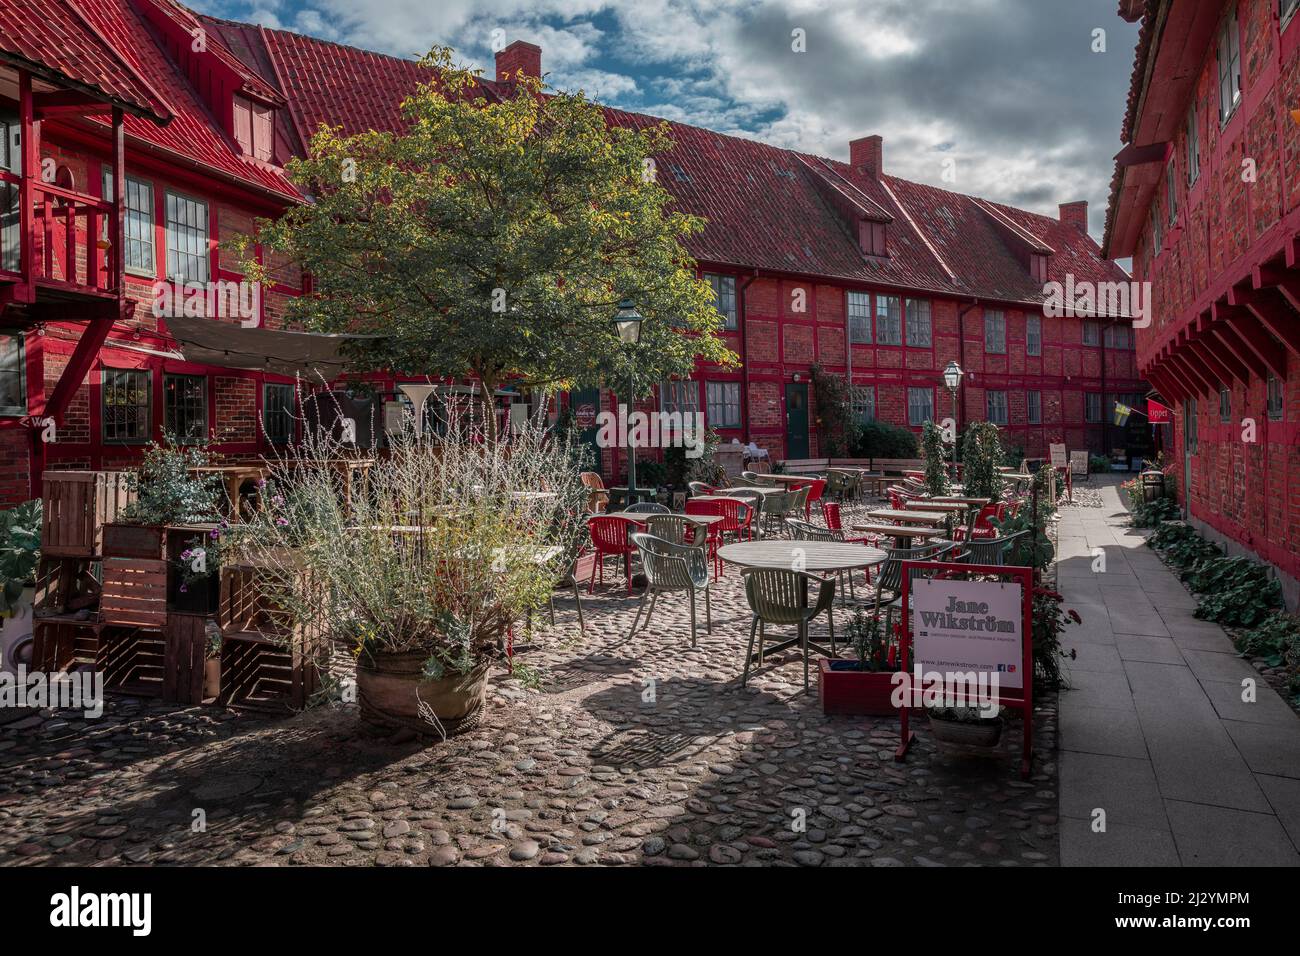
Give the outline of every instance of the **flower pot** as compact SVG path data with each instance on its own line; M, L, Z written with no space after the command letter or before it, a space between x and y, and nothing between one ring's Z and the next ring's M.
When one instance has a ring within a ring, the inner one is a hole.
M991 720L969 721L960 721L941 718L928 714L930 726L935 738L948 743L982 747L993 747L999 742L1004 722L1000 716Z
M166 549L165 545L166 531L164 526L152 525L109 524L103 526L103 556L109 558L135 558L153 560L161 560L165 557Z
M204 577L193 580L186 584L183 579L182 570L179 562L170 562L168 580L168 610L198 614L215 614L218 609L220 593L220 575L218 570L214 569Z
M204 670L203 699L216 699L220 694L221 670L219 656L205 659Z
M405 652L363 651L357 662L357 697L362 721L380 729L411 729L421 734L443 738L472 729L478 724L486 696L488 665L484 662L467 674L450 674L438 679L428 679L423 676L423 667L428 655L421 652ZM437 721L429 719L425 714L431 714Z
M824 713L828 715L892 716L898 713L891 702L894 686L894 672L861 670L858 661L821 658L819 662L819 697Z

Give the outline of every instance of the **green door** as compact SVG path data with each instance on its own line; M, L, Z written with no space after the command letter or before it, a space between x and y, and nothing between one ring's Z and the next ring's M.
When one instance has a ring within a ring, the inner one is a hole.
M808 385L804 383L793 383L785 385L786 409L786 459L805 459L809 457Z

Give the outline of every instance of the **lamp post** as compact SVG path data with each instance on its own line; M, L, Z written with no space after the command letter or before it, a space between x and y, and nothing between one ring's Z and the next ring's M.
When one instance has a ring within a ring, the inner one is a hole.
M944 383L950 392L952 407L954 438L953 467L953 481L957 479L957 468L959 457L958 409L957 394L964 372L955 360L951 360L944 369L943 374Z
M624 299L619 304L613 320L620 342L629 347L630 359L629 386L629 418L635 402L635 348L639 343L642 322L644 318L637 310L632 300ZM628 475L627 506L637 503L635 450L632 440L632 430L628 428Z
M414 411L417 442L423 443L424 423L424 409L428 398L435 390L435 386L428 384L407 383L397 386L412 404Z

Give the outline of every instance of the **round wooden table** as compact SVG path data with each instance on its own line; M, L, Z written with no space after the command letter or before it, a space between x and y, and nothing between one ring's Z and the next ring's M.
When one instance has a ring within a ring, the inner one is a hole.
M945 533L932 527L896 525L869 523L852 525L853 531L863 531L893 538L895 547L900 548L914 547L916 539L926 540Z
M946 513L885 508L868 511L868 517L898 523L918 524L936 526L943 524L947 517Z
M762 541L742 542L725 545L717 552L722 560L742 567L787 570L794 570L794 564L799 563L803 571L814 573L848 571L875 566L884 562L887 556L883 550L859 544L811 541L769 539Z

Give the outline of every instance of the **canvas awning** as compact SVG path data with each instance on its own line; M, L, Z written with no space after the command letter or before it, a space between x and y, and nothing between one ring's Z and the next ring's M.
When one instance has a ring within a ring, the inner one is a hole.
M322 376L328 381L349 370L350 361L343 354L344 347L350 343L381 338L373 335L332 334L285 331L243 326L206 317L167 317L164 322L188 362L293 376Z

